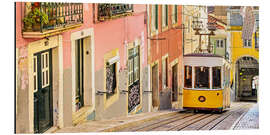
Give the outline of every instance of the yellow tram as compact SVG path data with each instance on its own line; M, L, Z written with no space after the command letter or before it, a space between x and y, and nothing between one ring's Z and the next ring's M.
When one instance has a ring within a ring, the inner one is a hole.
M222 112L226 108L230 107L230 67L228 62L221 56L213 54L203 53L194 53L185 55L183 59L184 64L184 77L183 100L183 108L188 109L194 110L196 112L199 110L212 110Z

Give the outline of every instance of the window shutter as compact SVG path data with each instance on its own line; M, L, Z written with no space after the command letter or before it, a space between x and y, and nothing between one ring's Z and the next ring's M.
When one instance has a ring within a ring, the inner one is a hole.
M158 5L156 5L155 8L155 27L157 31L158 29Z

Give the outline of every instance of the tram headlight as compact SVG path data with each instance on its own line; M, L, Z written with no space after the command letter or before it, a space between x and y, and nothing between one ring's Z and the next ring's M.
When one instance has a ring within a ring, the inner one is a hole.
M198 99L200 102L205 102L206 98L203 96L199 96Z

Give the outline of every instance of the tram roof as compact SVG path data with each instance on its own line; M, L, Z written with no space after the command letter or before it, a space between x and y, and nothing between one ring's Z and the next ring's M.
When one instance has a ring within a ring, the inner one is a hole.
M214 54L204 53L189 53L191 54L184 55L183 61L184 63L184 65L197 66L205 66L209 67L220 66L224 65L226 62L226 61L222 56Z
M184 55L184 57L221 57L222 59L222 56L216 54L204 53L192 53Z

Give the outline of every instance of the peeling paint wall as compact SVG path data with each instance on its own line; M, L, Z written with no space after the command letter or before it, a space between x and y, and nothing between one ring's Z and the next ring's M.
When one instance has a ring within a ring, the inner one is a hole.
M20 47L22 48L18 48L18 64L17 83L17 103L16 108L17 106L16 125L16 133L30 133L29 126L30 121L29 120L28 105L29 101L27 100L29 95L28 94L28 60L27 58L28 54L27 47Z

